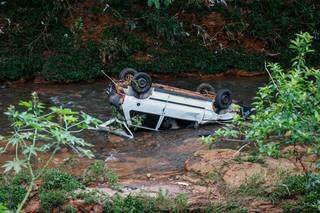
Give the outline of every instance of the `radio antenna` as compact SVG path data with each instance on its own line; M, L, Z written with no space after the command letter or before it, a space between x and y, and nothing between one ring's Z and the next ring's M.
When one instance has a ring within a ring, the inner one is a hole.
M111 80L112 83L116 86L118 86L116 82L109 76L103 71L105 70L101 70L102 73L110 80Z

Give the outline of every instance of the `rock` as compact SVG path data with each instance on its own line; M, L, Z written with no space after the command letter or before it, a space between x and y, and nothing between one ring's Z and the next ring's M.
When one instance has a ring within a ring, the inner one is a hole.
M7 85L3 84L4 85L0 85L0 89L6 89L7 87Z
M247 162L243 162L245 163L234 163L227 166L227 170L222 177L223 180L230 186L234 187L238 187L242 184L245 183L248 178L252 176L257 174L262 175L262 178L265 178L267 171L267 169L259 164Z
M218 149L216 150L201 150L195 153L193 157L189 159L185 162L185 170L189 172L193 172L202 175L206 175L211 172L221 170L222 167L233 159L236 153L236 151L235 150L227 149Z
M61 105L61 103L59 99L59 97L55 96L49 98L49 102L54 105Z
M71 200L70 202L70 206L71 204L74 208L79 209L85 209L83 208L87 205L86 204L84 200L77 199L79 200Z
M288 146L281 150L283 151L280 151L284 154L297 153L303 154L306 153L307 149L308 148L300 145L295 145L297 146L290 145L292 146Z
M109 134L108 137L109 142L113 143L117 143L125 141L124 140L122 137L111 134Z
M256 201L251 202L251 203L248 209L248 212L253 213L259 212L263 212L278 213L282 212L284 211L280 208L275 206L269 201L263 201L260 200Z
M103 206L99 204L97 204L93 206L93 208L92 212L94 213L98 213L103 212Z
M194 186L193 187L193 193L198 194L206 194L208 191L208 187L196 185Z
M74 101L71 101L67 102L65 105L64 103L64 107L70 108L75 106L75 102Z
M289 160L284 158L280 158L276 159L272 158L267 158L266 160L266 164L269 170L274 170L293 171L299 171L300 169L296 164Z
M38 212L38 211L40 208L40 201L36 199L33 199L29 201L26 206L23 212L27 213L31 213Z

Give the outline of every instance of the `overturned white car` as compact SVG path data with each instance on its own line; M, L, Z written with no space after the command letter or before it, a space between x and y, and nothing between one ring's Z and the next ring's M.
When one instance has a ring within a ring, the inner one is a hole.
M112 119L99 126L100 129L131 138L134 136L129 128L142 128L155 131L183 127L192 126L196 127L200 124L223 122L230 121L237 114L231 108L232 101L231 92L227 89L222 89L215 93L213 87L207 84L201 84L198 88L196 92L176 88L158 84L153 84L149 75L142 72L138 72L130 68L126 68L120 74L120 80L108 86L107 91L108 97L110 104L118 110L120 116ZM114 122L123 125L123 129L114 128ZM137 116L141 122L138 125L135 121Z

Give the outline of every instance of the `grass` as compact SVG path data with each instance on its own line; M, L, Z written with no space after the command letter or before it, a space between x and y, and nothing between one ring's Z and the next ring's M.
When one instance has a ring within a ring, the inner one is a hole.
M89 184L87 183L98 182L107 182L111 188L115 189L116 190L121 190L121 186L119 183L119 179L116 173L110 169L106 167L104 162L102 161L96 161L92 163L91 163L86 170L82 178L83 182Z

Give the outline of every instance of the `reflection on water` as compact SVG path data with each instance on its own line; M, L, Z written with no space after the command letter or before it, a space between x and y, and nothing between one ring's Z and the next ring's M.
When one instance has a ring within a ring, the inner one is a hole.
M107 137L106 133L88 131L82 135L86 140L94 145L94 151L97 158L105 160L112 167L124 175L129 175L137 173L179 171L183 169L184 161L196 151L204 148L200 142L195 140L200 135L212 132L218 127L212 124L208 126L203 126L198 129L185 129L161 132L153 132L139 131L135 133L135 138L130 140L124 140L120 138L112 136ZM60 105L71 108L78 111L83 111L102 120L109 119L111 112L110 107L105 96L104 90L106 83L97 82L95 83L83 83L63 85L49 84L31 84L13 85L7 88L0 89L0 134L3 134L9 130L7 119L3 114L5 110L10 104L15 105L21 100L25 100L30 99L31 92L37 91L42 101L49 105ZM216 90L223 88L227 88L231 90L235 99L240 100L248 105L256 92L258 87L263 85L266 81L266 77L253 77L249 78L233 77L220 77L215 80L207 82L212 84ZM163 82L160 78L155 80L159 83L167 84L173 86L194 90L200 82L199 80L188 78ZM223 148L237 148L240 144L223 143L216 146Z

